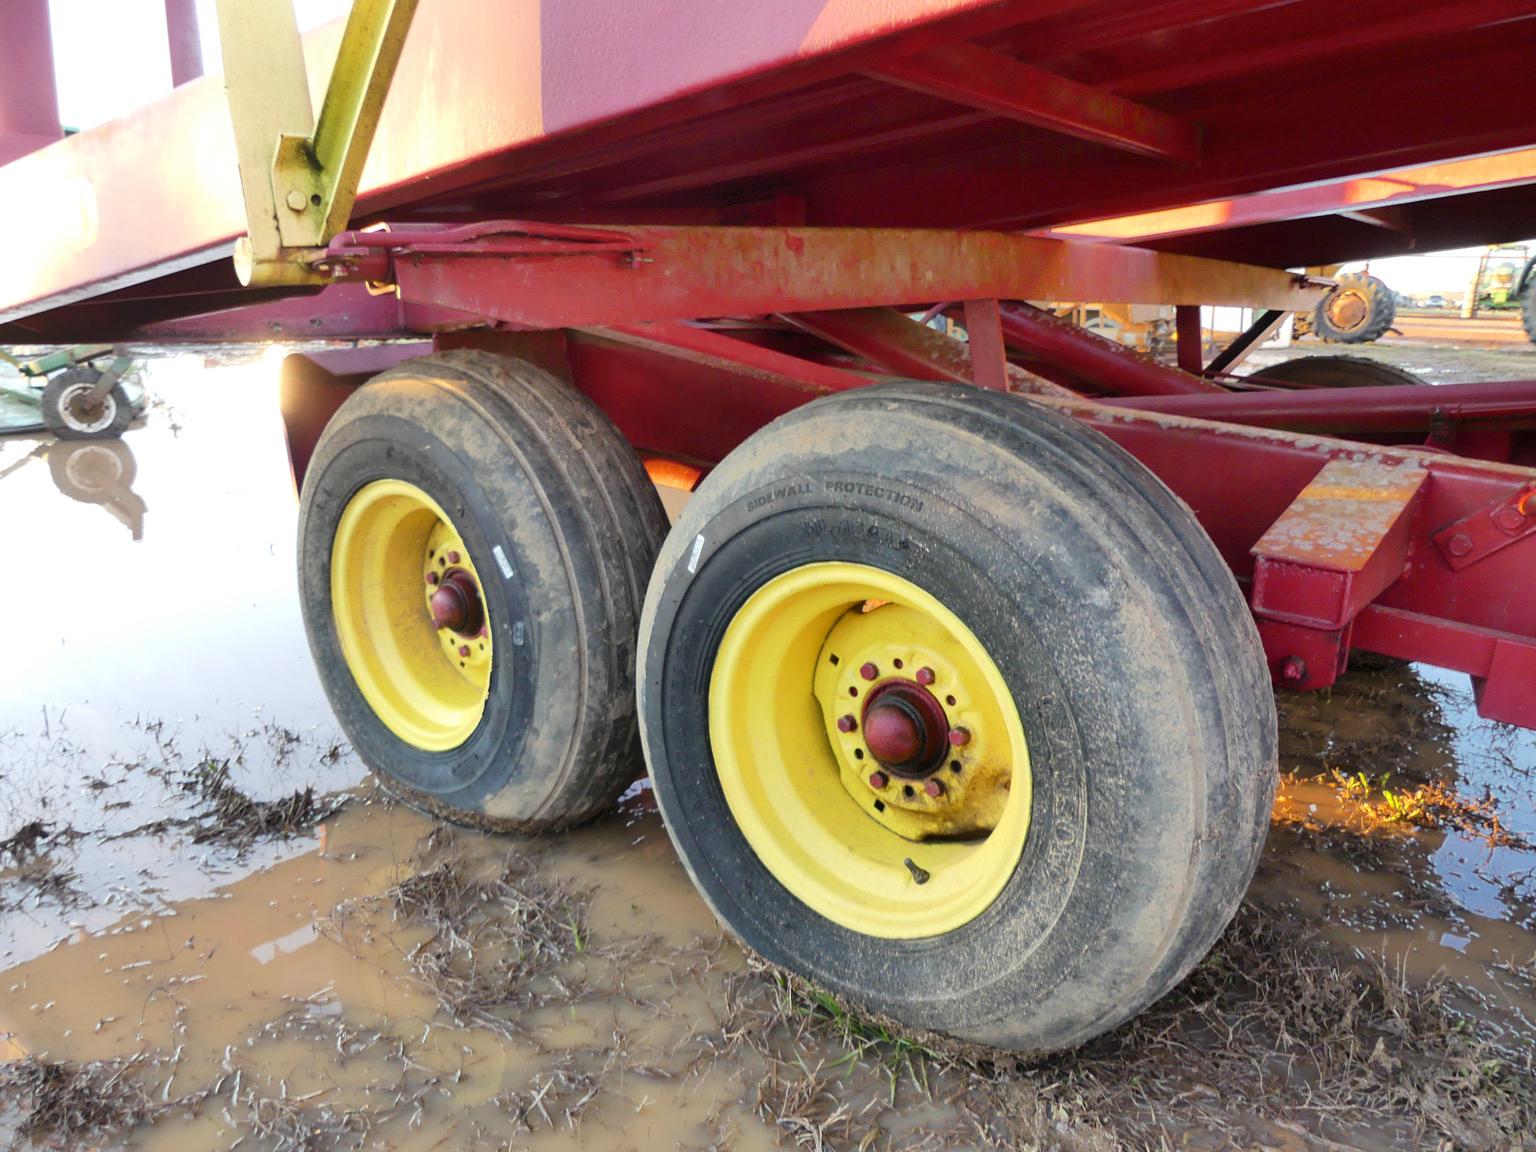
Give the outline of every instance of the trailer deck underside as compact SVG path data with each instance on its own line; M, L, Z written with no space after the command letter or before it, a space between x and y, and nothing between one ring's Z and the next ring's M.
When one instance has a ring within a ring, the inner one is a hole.
M542 221L1037 229L1536 146L1536 128L1518 91L1536 40L1536 18L1524 3L1488 0L1412 9L1382 0L1353 4L1345 27L1330 0L1068 4L1059 0L808 0L753 9L683 0L636 3L428 0L416 22L379 132L354 221L453 222L512 216ZM246 302L223 257L244 227L228 116L218 77L209 77L115 123L72 137L0 168L0 200L21 207L0 224L0 335L11 342L130 336L143 323ZM1279 266L1506 236L1536 210L1536 165L1526 163L1446 200L1444 184L1395 192L1390 213L1360 212L1356 187L1289 219L1151 239L1150 246ZM332 25L307 38L313 89L321 88L340 34Z

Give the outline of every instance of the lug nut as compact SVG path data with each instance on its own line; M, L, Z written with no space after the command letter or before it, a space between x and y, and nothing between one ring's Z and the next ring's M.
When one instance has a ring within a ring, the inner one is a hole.
M471 654L471 648L467 645L461 645L458 649L458 654L462 657L468 658Z
M956 747L960 747L968 744L972 736L967 729L963 727L957 727L950 730L948 734L948 740L951 745Z
M439 578L438 573L434 572L428 572L426 576L426 581L428 585L434 586L439 583Z
M925 686L930 685L935 681L935 673L930 667L922 667L917 672L915 678L918 683Z
M446 556L447 561L451 564L456 564L460 563L462 558L459 552L455 551L449 551Z
M885 788L890 780L884 772L876 771L871 773L868 778L868 782L871 787L878 790Z
M929 778L924 784L924 793L931 798L939 798L945 791L943 783L936 778Z
M855 731L857 727L857 721L853 715L849 714L839 718L836 725L841 733L851 733Z
M879 672L878 667L872 662L866 662L860 669L860 676L867 681L872 681L878 676Z

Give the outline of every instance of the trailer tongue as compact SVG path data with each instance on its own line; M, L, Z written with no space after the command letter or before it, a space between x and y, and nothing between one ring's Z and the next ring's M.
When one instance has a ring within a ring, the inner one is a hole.
M359 0L346 26L310 38L312 76L336 59L315 117L298 32L266 2L221 0L228 104L205 82L131 118L0 167L0 198L42 205L37 236L7 236L19 258L0 268L0 320L8 337L191 340L317 336L411 342L292 360L284 402L301 483L299 560L304 623L328 698L362 757L405 798L449 818L513 832L561 828L604 812L645 763L677 850L709 905L749 947L903 1023L1032 1053L1072 1046L1124 1021L1170 989L1208 949L1243 896L1267 828L1277 769L1273 688L1326 688L1361 648L1471 674L1483 715L1536 728L1535 384L1333 387L1229 374L1288 311L1313 307L1327 283L1285 270L1062 233L1074 222L1536 143L1525 114L1490 106L1477 124L1391 105L1358 138L1268 139L1257 129L1362 83L1314 62L1420 62L1431 86L1451 84L1536 40L1536 18L1493 1L1404 16L1380 32L1273 39L1289 15L1262 4L1120 6L936 0L783 4L759 12L686 2L622 5ZM1024 303L1090 298L1177 308L1179 366L1156 364ZM1215 303L1256 310L1252 329L1208 364L1197 309ZM1176 53L1227 32L1253 55L1252 75ZM670 533L652 479L705 476ZM1175 246L1192 233L1161 220L1148 237ZM149 141L179 161L150 172Z

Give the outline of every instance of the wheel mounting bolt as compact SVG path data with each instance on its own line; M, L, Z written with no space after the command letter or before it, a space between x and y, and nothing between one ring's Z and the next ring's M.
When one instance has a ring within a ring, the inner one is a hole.
M951 729L948 734L948 740L951 745L956 747L960 747L968 744L972 736L967 729L963 727L957 727Z
M471 648L468 644L459 646L458 653L461 657L469 657L471 654Z
M860 676L867 681L872 681L879 675L879 668L872 662L866 662L860 669Z
M857 728L857 722L855 716L848 714L839 718L837 722L837 726L840 732L847 733L854 732Z
M459 552L455 551L450 551L446 554L446 558L450 564L456 564L460 563L462 558Z
M915 678L918 683L925 686L930 685L935 681L936 677L934 671L928 667L922 667L917 672Z
M884 789L890 780L885 773L877 771L871 773L868 779L870 786L875 789Z
M943 783L939 780L935 778L930 778L923 784L925 794L931 798L939 798L945 791Z
M426 576L426 581L428 585L436 586L439 581L439 575L435 572L428 572Z

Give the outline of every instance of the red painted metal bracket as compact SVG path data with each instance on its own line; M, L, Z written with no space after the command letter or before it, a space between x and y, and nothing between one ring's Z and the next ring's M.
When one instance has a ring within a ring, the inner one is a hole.
M998 301L994 300L969 300L964 303L964 315L974 382L980 386L1002 391L1009 391L1010 375Z
M1254 565L1251 600L1274 678L1292 688L1315 688L1330 685L1345 666L1351 628L1357 615L1400 578L1407 560L1414 519L1429 472L1419 464L1368 459L1335 458L1330 459L1253 547Z
M930 95L1053 131L1145 156L1186 163L1196 163L1200 156L1200 129L1193 124L1105 91L1072 81L1003 54L961 42L933 49L921 54L886 62L870 74L878 79Z
M1486 557L1536 533L1536 482L1522 486L1509 496L1471 514L1434 534L1434 540L1450 567L1458 571L1477 563Z

